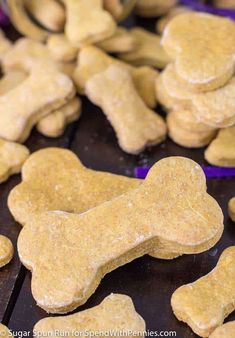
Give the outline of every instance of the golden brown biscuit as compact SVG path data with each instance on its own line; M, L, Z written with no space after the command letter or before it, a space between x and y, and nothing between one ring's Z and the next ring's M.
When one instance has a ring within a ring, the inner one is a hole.
M171 58L176 61L175 65L177 74L184 80L188 87L196 91L207 91L216 89L224 85L231 78L234 73L235 36L235 26L234 22L228 19L203 13L197 13L189 12L177 16L168 24L164 32L162 42L164 48Z
M144 150L147 146L155 145L160 143L165 139L167 131L165 122L160 116L148 108L140 97L135 88L131 76L126 68L116 65L112 65L103 72L93 76L93 77L86 82L86 94L92 102L102 108L103 111L112 125L116 133L119 145L125 152L132 154L137 154Z
M62 31L64 27L65 21L66 19L65 10L59 1L53 0L24 0L24 4L28 12L43 26L47 29L55 32Z
M12 258L14 253L14 249L11 241L6 237L2 235L0 235L0 268L6 265L10 262ZM0 328L0 334L1 332L1 326Z
M171 8L166 15L159 19L156 24L156 29L157 33L162 34L168 23L176 16L189 11L190 10L189 7L181 6L176 6L172 8Z
M178 0L138 0L136 7L136 13L141 16L146 17L152 17L159 16L165 14L173 7L177 4Z
M235 8L235 1L233 0L214 0L213 3L216 7L226 8L233 9Z
M232 198L229 202L229 204L228 209L230 218L235 222L235 198Z
M71 43L67 38L65 34L58 34L54 35L50 35L47 40L47 46L53 58L58 61L65 62L71 62L76 60L78 54L79 48Z
M108 55L98 48L93 46L87 46L82 49L79 54L78 63L77 67L75 70L73 78L75 83L77 86L79 93L84 94L84 91L86 83L92 76L105 70L111 65L116 65L125 66L130 72L134 81L136 89L138 90L139 94L142 98L148 107L153 108L156 106L155 83L158 76L158 72L152 68L147 66L143 67L136 68Z
M224 167L235 167L235 126L229 128L223 129L220 130L216 138L209 146L205 152L205 157L208 162L213 165Z
M111 36L115 33L116 26L115 22L109 12L103 9L103 0L95 0L91 1L83 0L62 0L66 8L66 18L65 33L68 39L75 45L80 46L84 44L90 44L95 43Z
M5 54L10 50L12 46L12 42L6 38L4 33L1 29L0 31L0 61L1 61Z
M235 288L235 246L226 249L222 254L216 267L207 275L201 278L195 282L181 287L175 291L172 297L171 302L174 313L178 319L188 324L196 334L202 337L207 337L218 327L223 324L225 318L234 310Z
M0 183L1 183L5 181L12 175L20 172L23 165L29 155L29 151L25 146L15 143L7 141L4 140L0 138Z
M58 109L54 111L50 114L40 120L37 125L37 130L42 134L45 136L50 137L57 137L61 136L64 132L67 125L79 119L79 118L81 114L81 102L79 98L75 97L69 101L65 105Z
M233 321L225 324L219 327L211 334L209 338L235 338L235 321Z
M159 242L163 241L169 251L188 254L201 252L207 250L219 240L223 231L223 214L216 201L207 194L205 176L200 166L191 160L179 157L171 157L159 161L150 171L146 179L139 187L82 214L70 214L59 211L41 213L31 219L21 231L18 241L18 250L21 261L26 267L32 271L32 293L39 306L52 313L62 313L67 312L86 302L98 286L105 274L157 248ZM90 183L90 189L94 188Z
M12 335L10 331L9 331L7 327L2 324L0 324L0 336L3 337L12 337Z
M126 62L136 66L141 66L146 65L158 68L164 68L168 64L170 60L160 43L160 36L155 34L151 33L144 29L139 27L135 27L130 31L132 36L136 39L137 43L137 47L133 50L129 52L119 54L119 58Z
M100 305L87 310L73 314L74 315L59 317L51 317L43 319L36 324L34 328L35 333L38 333L37 337L49 336L53 338L58 336L55 332L62 332L66 333L66 336L71 338L76 336L76 334L80 333L84 335L89 334L103 332L116 332L116 334L123 332L130 332L129 336L134 338L134 333L132 336L131 332L138 332L143 333L140 337L144 337L145 323L141 316L136 312L131 298L125 295L117 294L111 294L104 299Z

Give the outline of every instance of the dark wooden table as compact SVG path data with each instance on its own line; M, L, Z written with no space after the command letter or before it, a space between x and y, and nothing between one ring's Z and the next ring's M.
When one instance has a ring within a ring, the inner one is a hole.
M174 290L183 284L191 282L206 274L215 266L222 251L227 247L235 244L235 224L230 221L227 214L227 204L229 199L235 195L235 179L230 178L226 179L208 179L208 190L211 195L216 198L224 211L225 219L225 229L222 239L214 248L207 252L198 255L184 256L175 260L169 261L158 260L147 256L136 260L114 271L106 276L95 293L86 304L75 311L80 311L98 304L108 295L112 292L126 294L132 297L137 310L146 321L147 329L157 331L176 331L175 337L180 338L197 337L186 325L177 321L172 312L170 305L170 299ZM44 138L34 130L26 144L32 152L42 148L54 146L68 148L75 152L86 166L94 169L132 176L134 175L134 167L142 165L151 165L160 159L168 156L177 155L188 157L201 164L205 163L203 155L205 149L195 150L185 149L175 144L169 139L159 146L149 149L139 156L131 156L122 152L117 144L114 132L102 112L84 98L83 103L83 113L81 119L67 128L65 133L62 137L55 139ZM14 331L31 331L37 321L47 316L45 312L36 306L31 294L30 282L31 276L21 265L16 252L13 261L0 271L0 320ZM0 185L0 233L9 236L13 242L16 250L16 242L21 226L14 221L7 208L7 197L11 189L20 182L20 175L12 177L8 182ZM140 20L132 17L127 23L130 27L136 19L137 24L153 30L154 20ZM12 27L8 27L7 34L14 39L17 35ZM226 320L235 320L235 313ZM174 336L169 332L167 336Z

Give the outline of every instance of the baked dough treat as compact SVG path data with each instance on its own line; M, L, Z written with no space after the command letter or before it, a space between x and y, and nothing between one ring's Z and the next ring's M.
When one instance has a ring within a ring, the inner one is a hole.
M47 46L51 54L54 59L60 62L72 62L76 60L78 53L79 49L78 47L73 45L67 38L65 34L57 34L55 35L50 35L47 40Z
M213 165L224 167L235 167L235 126L229 128L223 129L220 130L216 138L209 146L205 152L205 157L208 162Z
M18 241L18 250L21 261L32 273L32 293L39 306L51 313L65 313L86 302L98 286L105 274L133 260L162 246L170 252L176 252L180 254L188 254L197 253L210 249L219 239L223 231L223 214L216 201L207 194L205 176L199 165L189 159L178 157L171 157L159 161L150 171L146 179L139 187L82 214L70 214L59 211L41 213L32 218L21 231ZM90 183L90 189L94 188Z
M235 1L233 0L214 0L213 3L216 7L226 8L230 9L234 9L235 7Z
M112 65L103 72L93 76L93 77L86 82L86 94L92 102L102 108L103 111L112 125L116 133L119 145L125 152L132 154L137 154L144 150L147 146L155 145L158 144L164 140L167 132L164 120L157 114L148 108L138 94L134 86L131 76L126 68L116 65Z
M233 75L234 71L235 37L235 23L229 19L203 13L188 12L175 17L167 26L163 35L162 44L168 54L175 63L175 68L178 75L185 83L187 86L195 91L201 92L214 90L226 84Z
M101 304L90 309L67 316L59 317L51 317L43 319L36 324L33 331L38 334L39 337L50 335L51 338L57 337L56 332L66 332L71 338L75 336L75 332L77 333L86 334L96 332L134 332L144 332L140 337L144 337L145 323L141 316L136 312L131 298L127 296L119 294L111 294L104 299ZM134 338L134 334L133 334L129 336Z
M189 7L181 6L180 5L172 8L168 11L166 15L165 15L161 18L157 20L156 25L156 31L158 34L162 34L164 31L164 30L170 21L175 17L183 13L190 11Z
M1 29L0 32L0 61L1 61L5 54L10 50L12 46L12 42L4 36L6 35L4 33Z
M202 337L207 337L218 327L223 324L224 320L230 313L234 311L235 287L235 246L226 249L222 254L215 269L205 276L193 283L178 288L174 293L172 297L171 302L174 313L178 319L188 324L196 334Z
M146 17L151 17L160 16L165 14L172 8L177 4L178 0L138 0L137 2L136 9L136 13L141 16Z
M235 222L235 198L232 198L229 202L229 206L228 208L229 214L231 219Z
M14 249L12 244L10 240L6 237L2 235L0 235L0 268L6 265L10 262L12 258L14 253ZM1 333L3 328L0 325L0 335Z
M136 39L137 43L137 47L133 50L129 52L123 53L118 55L122 60L135 66L141 66L146 65L158 68L163 68L169 63L170 59L161 45L160 40L162 39L158 35L151 33L144 29L139 27L131 29L130 34Z
M209 338L235 338L235 321L231 322L229 322L219 327L211 334Z
M10 331L9 331L7 327L2 324L0 324L0 336L3 337L12 337L12 335Z
M4 140L0 138L0 183L1 183L7 180L11 175L19 173L24 163L29 156L29 151L25 146L15 143Z

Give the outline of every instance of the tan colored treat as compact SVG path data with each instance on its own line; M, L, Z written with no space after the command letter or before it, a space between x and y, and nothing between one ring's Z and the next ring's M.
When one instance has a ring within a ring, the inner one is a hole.
M150 171L146 179L139 187L82 214L70 214L59 211L41 213L32 218L21 231L18 241L18 250L21 261L26 267L32 271L32 293L39 306L51 313L63 313L73 310L78 306L85 303L97 288L102 278L109 272L155 249L162 240L171 252L190 254L205 251L214 245L219 239L223 231L223 214L217 203L206 191L206 181L204 173L198 164L191 160L179 157L171 157L159 161ZM94 188L90 182L90 188L95 192Z
M59 1L53 0L24 0L24 4L28 12L43 26L47 29L53 31L57 32L63 30L65 22L65 10Z
M224 85L232 76L234 72L235 36L235 26L234 22L228 19L203 13L197 13L189 12L177 16L169 23L164 32L162 42L164 48L171 58L176 61L175 65L177 74L183 79L189 88L199 92L213 90Z
M51 317L43 319L36 324L33 331L40 333L37 335L40 337L44 336L57 337L56 330L68 333L67 337L74 337L73 332L79 332L84 334L98 332L109 332L113 331L122 333L120 332L144 332L140 337L144 337L145 323L143 319L136 311L131 298L125 295L117 294L111 294L103 300L103 302L99 305L90 309L68 316L60 317ZM136 336L130 334L131 338Z
M78 65L74 73L73 78L75 82L80 93L84 93L86 83L92 76L101 72L108 68L111 65L120 65L126 67L130 72L134 81L135 86L139 93L142 98L148 107L153 108L156 106L155 83L158 76L158 72L150 67L138 67L140 68L133 67L119 60L108 55L98 48L93 46L89 46L84 48L80 51L78 61Z
M69 77L59 72L55 68L51 68L46 64L37 64L34 68L26 80L15 88L0 97L0 137L13 141L24 142L29 135L31 130L35 124L52 111L60 107L68 101L74 94L74 87L72 82Z
M124 67L113 65L103 72L96 75L86 82L86 94L93 103L100 106L112 125L116 133L119 145L126 152L132 154L138 154L148 146L158 144L165 139L167 130L164 120L157 114L148 108L138 94L135 88L130 74Z
M7 141L4 140L0 138L0 183L1 183L5 181L12 175L20 172L23 165L29 155L29 151L25 146L15 143Z
M136 11L138 15L145 17L153 17L162 15L167 13L170 9L176 5L178 1L176 0L138 0L136 7Z
M226 249L222 254L216 267L207 275L201 278L195 282L181 287L175 291L172 297L171 302L174 313L178 319L188 324L196 334L202 337L207 337L218 327L223 324L224 320L230 313L234 311L235 303L234 301L235 297L235 246Z
M99 172L85 168L81 163L75 154L68 150L57 148L47 148L36 152L32 154L23 167L22 172L22 178L23 182L14 188L11 192L8 199L8 206L13 216L19 223L23 225L28 222L34 217L36 213L53 210L58 210L77 213L82 213L124 193L139 186L143 181L108 173Z
M216 7L226 8L230 9L234 9L235 7L235 0L214 0L213 2Z
M181 6L176 6L172 8L171 8L166 15L159 19L156 24L156 29L157 33L162 34L168 23L175 17L183 13L190 11L189 7Z
M185 109L185 107L183 105L179 104L179 101L172 98L167 92L162 80L162 77L163 71L158 78L156 80L155 84L156 98L159 103L163 106L166 112L168 112L175 109Z
M53 35L49 36L47 42L47 46L53 58L58 61L65 62L71 62L76 60L78 54L79 48L73 45L67 38L64 34L56 34L58 35Z
M235 167L235 126L229 128L220 130L216 138L209 146L205 152L205 157L208 162L213 165L224 167Z
M123 27L117 27L117 29L114 34L114 35L98 43L97 44L98 47L109 53L121 53L130 52L134 50L137 46L138 42L134 35L129 31Z
M184 147L191 148L199 148L209 144L216 134L216 131L212 130L205 131L199 132L190 131L186 129L181 127L178 122L175 112L176 111L174 111L167 115L167 124L170 138L176 143Z
M139 66L146 65L159 68L164 68L169 62L169 58L160 43L160 36L149 32L142 28L137 27L132 29L131 33L138 43L137 48L130 52L119 54L119 56L123 61L133 64L131 65Z
M10 331L9 331L7 327L2 324L0 324L0 336L3 337L12 337L12 335Z
M119 19L122 14L123 10L123 6L121 0L105 0L103 1L105 10L106 10L111 13L113 17L117 20Z
M45 136L50 137L58 137L62 135L67 125L79 119L79 118L81 114L81 102L79 98L75 97L63 106L45 117L38 122L37 126L37 130L42 134Z
M14 249L11 241L6 237L2 235L0 235L0 268L6 265L10 262L12 258L14 253ZM0 335L1 333L1 326L0 328Z
M12 46L12 42L6 38L4 33L1 29L0 31L0 61L1 61L5 54L10 50Z
M65 32L68 39L74 44L78 46L85 44L90 44L95 43L111 36L112 36L116 28L116 24L110 13L104 10L102 0L95 0L91 1L83 0L62 0L66 8L67 18L65 28Z
M231 322L229 322L219 327L211 334L209 338L235 338L235 321Z
M14 71L10 71L10 72L5 74L0 80L0 95L3 95L11 90L15 88L25 80L26 80L27 76L27 75L25 72L16 70Z
M235 222L235 198L232 198L229 202L229 206L228 208L229 214L231 219Z

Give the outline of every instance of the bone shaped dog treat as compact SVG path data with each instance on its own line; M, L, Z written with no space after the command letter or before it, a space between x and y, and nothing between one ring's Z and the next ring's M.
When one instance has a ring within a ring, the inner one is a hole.
M4 140L0 138L0 183L1 183L5 181L9 178L9 176L20 172L24 162L25 162L29 155L29 151L25 146L15 143L7 141Z
M78 54L79 49L78 47L73 45L67 38L65 34L55 34L57 35L52 35L48 37L47 44L47 46L53 58L58 61L65 62L71 62L75 60Z
M28 137L33 126L42 118L47 115L53 110L57 109L67 102L67 100L74 96L74 88L73 83L70 78L45 64L37 64L34 68L26 80L18 86L0 97L0 137L13 141L24 142Z
M14 250L13 246L11 242L7 237L0 235L0 268L8 264L11 260L13 256Z
M208 162L213 165L225 167L235 167L235 126L229 128L223 129L220 130L216 138L209 146L205 152L205 157Z
M164 120L157 114L148 108L138 94L135 88L130 73L124 68L116 65L112 65L103 72L96 75L86 82L86 94L93 103L101 107L103 111L111 123L117 135L119 146L126 152L132 154L139 154L146 146L159 144L166 136L166 126Z
M228 207L229 211L229 214L232 220L235 222L235 198L232 198L229 202L229 209Z
M89 44L95 43L104 39L112 35L116 28L116 24L111 14L103 9L103 0L95 0L91 1L83 0L62 0L66 8L67 19L65 27L65 32L68 38L72 43L76 45Z
M62 5L58 1L54 0L24 0L24 4L29 13L43 26L47 29L55 32L62 31L64 27L66 17L65 16L65 11Z
M123 6L121 2L121 0L104 0L104 7L107 11L111 13L114 18L117 19L122 15L123 10Z
M93 46L89 46L82 48L79 54L78 61L78 65L74 73L73 78L77 86L80 93L84 93L85 86L87 81L94 75L103 71L111 65L118 65L125 66L129 70L131 74L136 88L139 94L147 105L151 108L154 108L156 105L155 84L158 72L153 69L149 67L138 67L140 68L133 67L108 55L98 48Z
M222 254L216 267L207 275L201 278L195 282L181 287L175 291L172 297L171 302L174 313L178 319L188 324L196 334L202 337L207 337L219 326L223 324L225 318L234 310L235 306L235 246L226 249Z
M123 331L142 332L144 337L145 323L141 316L136 311L130 297L119 294L111 294L104 299L101 304L92 308L72 315L61 317L51 317L43 319L36 324L34 328L34 331L39 333L40 337L49 335L49 333L55 333L49 337L56 337L56 331L65 332L70 333L69 337L74 337L73 332L89 333L96 332L109 332L114 331L119 332Z
M220 327L219 327L211 334L209 338L235 338L235 321L231 322L229 322L225 324Z
M136 39L137 43L137 47L129 52L119 54L119 57L124 61L136 66L148 65L154 67L159 68L163 68L169 63L170 59L161 45L160 40L160 36L149 32L139 27L135 27L130 31L131 35Z
M168 12L171 8L177 4L177 0L139 0L137 1L136 10L137 14L144 17L151 17L160 16Z
M2 59L6 53L10 50L12 46L12 42L6 38L4 33L1 29L0 32L0 60L2 60Z
M206 185L205 176L199 165L189 159L177 157L162 159L151 169L145 181L139 187L82 214L70 214L58 211L38 214L30 220L21 232L18 241L18 250L21 261L26 267L32 271L32 292L39 306L52 313L62 313L67 312L86 302L98 286L105 274L155 249L164 242L166 247L171 251L188 254L201 252L213 246L220 239L223 229L223 216L220 208L215 200L206 193Z
M79 98L75 97L72 99L67 103L59 109L58 109L45 117L38 122L37 126L37 130L45 136L50 137L58 137L62 135L67 125L79 119L79 118L81 114L81 102Z
M185 82L191 88L198 91L204 91L213 90L223 85L231 78L234 73L235 36L235 24L231 20L207 14L189 12L175 17L167 26L164 32L162 42L164 48L171 58L176 61L175 65L177 73Z
M12 335L10 331L9 331L7 327L2 324L0 324L0 336L3 337L12 337Z

